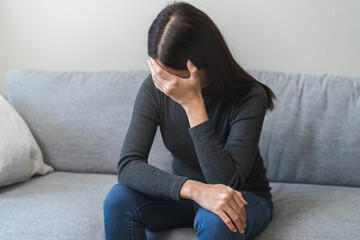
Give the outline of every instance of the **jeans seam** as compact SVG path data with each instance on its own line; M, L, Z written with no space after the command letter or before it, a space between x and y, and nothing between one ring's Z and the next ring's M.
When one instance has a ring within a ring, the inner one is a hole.
M252 208L246 209L247 213L248 212L255 210L263 205L264 205L265 201L266 200L263 200L260 202L261 203L256 206Z

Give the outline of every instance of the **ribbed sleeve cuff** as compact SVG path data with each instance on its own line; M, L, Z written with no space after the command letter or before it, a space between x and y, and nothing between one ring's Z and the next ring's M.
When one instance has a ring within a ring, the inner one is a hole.
M177 176L178 178L173 183L172 190L170 194L171 194L171 198L172 198L178 201L184 201L184 199L180 198L180 190L182 186L187 179L190 179L190 177L181 176Z
M211 119L209 119L205 121L188 129L189 132L192 137L195 136L202 135L204 133L209 133L213 129L213 125L212 124Z

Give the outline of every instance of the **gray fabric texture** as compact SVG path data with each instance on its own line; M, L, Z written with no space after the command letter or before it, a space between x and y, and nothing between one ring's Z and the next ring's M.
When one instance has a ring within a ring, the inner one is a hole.
M116 181L116 175L110 174L80 173L56 171L46 175L33 177L30 181L19 183L0 189L0 239L6 240L19 239L25 240L72 239L105 239L103 225L102 204L107 193ZM359 222L360 210L357 206L360 201L360 188L319 185L283 183L269 183L273 189L274 214L273 218L265 230L258 235L255 240L281 239L304 240L316 239L325 240L350 240L357 239L360 228ZM195 231L191 228L147 232L150 240L196 240Z
M0 187L7 186L22 181L28 181L33 175L38 174L44 175L55 170L52 167L44 163L41 151L26 123L16 110L9 104L3 96L0 96Z
M79 172L110 173L116 173L116 167L122 145L130 120L133 104L138 88L150 71L106 71L92 72L70 71L12 70L6 73L7 97L9 102L21 115L27 123L39 145L43 153L44 161L56 170ZM149 163L169 171L171 167L164 163L171 161L171 155L162 144L161 137L157 136L156 141L149 157Z
M247 70L251 75L271 88L277 97L275 109L266 115L260 142L260 151L264 159L268 171L267 175L270 181L326 184L352 186L360 187L360 129L359 125L360 119L360 78L354 78L332 75L314 75L290 73L271 71Z

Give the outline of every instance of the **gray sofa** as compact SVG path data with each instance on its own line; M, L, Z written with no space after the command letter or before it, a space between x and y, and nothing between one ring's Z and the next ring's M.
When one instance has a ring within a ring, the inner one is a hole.
M116 167L123 141L131 118L132 109L138 87L150 72L146 70L130 71L54 71L16 69L6 72L6 98L27 123L42 151L46 163L54 167L55 171L46 175L37 175L27 181L0 188L0 239L35 239L39 240L58 239L104 239L102 203L109 189L117 182ZM259 146L264 159L273 194L274 216L268 227L257 236L255 240L284 239L302 240L315 239L360 239L360 78L351 78L332 75L311 75L247 69L249 73L272 89L277 97L275 110L266 114ZM171 155L164 146L158 129L148 158L149 163L171 173ZM196 240L195 231L191 228L147 232L149 239Z

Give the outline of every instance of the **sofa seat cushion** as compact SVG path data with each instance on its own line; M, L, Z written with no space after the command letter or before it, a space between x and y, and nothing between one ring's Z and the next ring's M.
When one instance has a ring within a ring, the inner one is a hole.
M116 175L112 174L79 173L56 171L47 175L33 177L30 181L18 183L4 188L0 188L0 239L105 239L104 235L102 206L104 198L112 186L117 182ZM255 240L276 239L356 239L360 230L359 220L360 210L357 206L360 201L360 188L334 186L269 182L272 189L274 205L274 216L266 229L255 238ZM149 239L164 240L196 239L195 231L191 228L154 232L147 231Z
M294 239L308 240L312 239L323 240L337 239L347 240L358 239L360 228L360 210L358 207L360 200L360 188L354 187L350 187L323 185L292 183L285 183L271 182L274 206L274 215L272 220L264 231L257 236L256 240L281 239Z
M108 174L89 174L55 171L44 176L36 176L26 182L15 184L4 188L0 188L0 239L87 239L104 239L102 212L102 203L105 196L109 189L116 181L116 175Z

